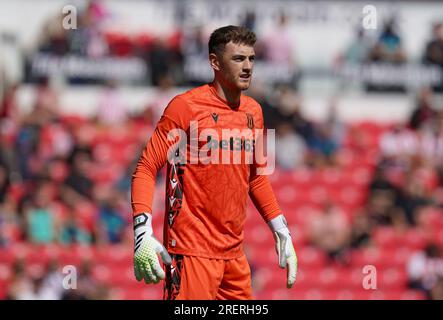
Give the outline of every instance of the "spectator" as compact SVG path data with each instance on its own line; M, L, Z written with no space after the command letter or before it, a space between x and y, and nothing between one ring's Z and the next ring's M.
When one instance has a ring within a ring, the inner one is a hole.
M331 260L343 263L346 263L346 255L349 245L351 229L344 213L342 210L331 203L327 202L324 205L322 212L316 214L310 218L308 226L309 239L312 244L324 251Z
M0 161L0 203L3 203L5 200L7 193L8 190L10 186L10 180L8 175L9 173L6 167Z
M179 62L179 58L174 51L169 48L166 40L162 38L158 38L154 40L153 45L149 54L148 63L150 67L151 73L151 85L158 86L160 82L160 79L166 75L171 75L177 66Z
M376 44L372 49L370 56L370 60L376 62L401 63L406 62L406 56L404 51L402 47L402 43L401 39L399 35L395 29L395 20L391 17L385 24L382 32Z
M90 154L88 151L83 149L84 150L74 150L71 159L71 171L69 175L65 181L65 190L67 197L75 198L82 197L80 198L92 199L92 192L93 182L88 176L91 171L90 169L92 164L91 161Z
M402 41L395 27L395 20L391 17L385 24L376 44L371 49L369 55L369 62L375 63L384 68L387 73L391 72L394 66L401 67L406 61L406 54L403 48ZM369 92L406 92L406 87L405 83L385 83L375 80L371 80L365 84L366 90ZM396 71L399 68L395 68Z
M370 44L368 40L365 36L364 28L359 28L354 39L344 53L343 58L346 63L355 64L361 64L367 61L370 48Z
M425 206L430 204L430 200L427 198L424 187L421 180L415 179L411 174L407 179L404 187L400 189L396 201L396 205L401 211L407 221L411 225L415 225L418 211Z
M60 237L60 242L66 244L88 244L92 243L92 237L86 229L82 227L79 221L79 217L76 216L75 211L71 208L68 216L65 222L61 224Z
M12 122L11 125L16 125L19 119L19 112L17 102L17 95L18 85L16 84L8 88L5 93L0 105L0 125L4 121L8 121Z
M18 300L57 300L57 297L52 290L44 285L44 280L45 280L44 276L35 276L31 281L31 286L28 288L22 290L17 293L15 299Z
M248 94L253 98L262 106L263 118L265 123L264 124L265 128L272 129L276 129L279 124L283 122L281 113L279 112L278 107L276 103L271 103L270 94L267 92L266 87L263 82L258 79L256 79L249 89Z
M97 121L101 124L108 126L119 126L126 122L128 118L128 111L127 106L119 93L115 81L108 81L104 89L102 94L99 99L97 113Z
M51 259L48 264L46 274L43 281L43 286L48 292L52 292L52 296L57 300L60 300L62 296L64 290L63 285L63 276L61 271L63 271L59 269L58 263L56 259Z
M437 66L443 73L443 24L440 22L436 22L432 28L432 38L426 45L423 59L423 63ZM443 79L441 82L433 88L435 90L439 92L443 92Z
M430 121L436 114L432 106L433 103L432 98L433 98L431 89L426 87L420 91L418 96L417 101L416 107L413 112L410 118L409 122L409 126L412 130L416 130L424 124L430 123Z
M5 193L4 199L0 201L0 247L7 247L13 244L17 243L22 240L23 234L23 227L22 222L18 213L17 203L11 198L11 196Z
M64 28L62 23L64 16L60 10L60 13L49 18L44 24L41 32L39 38L39 51L42 53L48 53L61 56L67 54L69 51L69 45L68 38L69 32Z
M402 124L398 124L389 131L385 133L381 136L380 143L380 147L382 155L388 158L391 163L395 166L399 166L403 168L409 166L410 156L417 153L418 149L417 137L416 137L415 133L408 129Z
M164 74L159 77L158 89L154 98L151 102L150 107L149 107L152 111L153 117L151 121L155 125L158 121L163 113L164 110L169 102L174 96L176 93L174 86L174 81L170 74Z
M103 228L102 232L106 233L105 234L105 239L106 243L118 243L122 241L124 237L124 233L126 224L126 220L123 215L122 205L122 201L121 197L118 192L113 190L109 190L109 193L103 197L100 201L99 208L99 218L100 224Z
M202 58L206 58L208 54L207 50L207 46L208 36L205 34L203 26L197 25L187 32L183 38L181 44L182 48L181 49L184 55L188 58L192 57L195 58L197 57Z
M443 277L439 277L439 278L436 283L431 289L429 295L429 299L432 300L443 300Z
M429 294L430 290L437 284L439 277L443 277L443 260L440 247L434 243L429 243L425 248L425 249L414 254L409 260L407 264L407 270L409 278L409 287L419 289Z
M353 222L351 228L350 243L350 247L356 249L368 246L371 242L372 225L367 212L363 211L354 216Z
M58 220L50 206L51 200L52 185L43 183L37 188L30 207L26 211L27 233L29 241L33 243L45 244L54 241L58 238ZM36 279L36 285L40 284Z
M432 28L432 40L429 41L426 46L424 56L424 63L435 64L443 68L443 24L440 22L436 22Z
M266 52L265 56L266 60L272 63L282 64L290 68L294 67L295 62L294 59L294 47L293 49L294 40L290 33L290 29L288 23L288 18L286 14L282 12L279 16L277 24L271 29L272 31L265 38L266 48Z
M305 144L302 138L293 131L291 125L288 123L283 123L278 126L277 130L276 143L276 162L282 169L287 170L293 170L300 167L304 164L304 159L306 148Z
M334 99L330 101L330 107L329 111L328 116L324 124L325 127L329 128L332 140L337 147L338 148L342 147L345 137L347 133L346 127L342 121L338 118L337 101Z
M332 127L322 124L318 124L315 129L314 134L311 139L309 146L316 154L317 157L325 157L326 163L330 164L334 164L334 155L338 149L338 145L333 136Z
M367 205L367 211L372 224L379 226L393 226L399 229L403 229L407 227L407 222L404 214L399 208L395 206L396 195L390 192L380 190L372 193L369 198Z
M8 289L6 296L6 300L15 300L19 299L26 293L31 291L32 287L32 283L30 277L26 273L24 259L16 259L13 264L12 269L12 275L10 280L11 282Z

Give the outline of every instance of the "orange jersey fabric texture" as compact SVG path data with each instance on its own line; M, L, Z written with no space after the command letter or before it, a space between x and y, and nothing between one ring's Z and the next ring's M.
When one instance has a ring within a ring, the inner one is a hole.
M212 130L218 134L219 140L223 135L222 129L263 129L263 119L261 107L254 99L242 94L239 107L233 109L217 93L212 84L206 84L176 96L167 106L139 160L132 178L131 193L131 202L134 215L144 212L152 213L152 204L156 174L167 163L166 204L166 213L164 219L164 244L169 253L217 259L234 259L242 256L243 230L246 214L247 199L249 195L263 219L267 222L281 213L267 176L256 174L257 164L244 161L238 164L232 164L191 162L192 138L193 123L198 125L198 137L203 130ZM175 129L186 133L185 148L180 150L177 140L168 139L168 134ZM237 141L213 141L215 146L226 149L230 143L242 143ZM249 148L239 146L242 153L251 152ZM198 141L198 149L208 141ZM184 151L188 157L183 161Z

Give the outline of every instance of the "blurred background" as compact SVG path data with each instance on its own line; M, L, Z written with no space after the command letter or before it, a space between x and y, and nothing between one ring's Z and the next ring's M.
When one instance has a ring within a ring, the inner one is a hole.
M245 248L251 264L255 297L259 299L443 299L443 4L438 1L374 1L369 9L360 1L272 1L127 0L67 1L45 0L0 0L0 299L161 299L163 286L138 283L133 276L133 235L129 192L132 171L165 106L174 95L213 79L207 60L207 39L215 28L230 24L247 26L257 33L256 62L253 85L247 93L261 103L267 128L276 128L276 172L269 178L292 231L299 260L297 283L291 291L285 288L286 271L278 268L272 234L250 202L245 232ZM164 170L158 176L154 215L155 234L161 238L164 207ZM63 290L63 267L67 265L77 266L77 290ZM375 9L375 25L361 23ZM76 29L63 29L63 20L72 26L76 13ZM367 267L376 278L365 281Z

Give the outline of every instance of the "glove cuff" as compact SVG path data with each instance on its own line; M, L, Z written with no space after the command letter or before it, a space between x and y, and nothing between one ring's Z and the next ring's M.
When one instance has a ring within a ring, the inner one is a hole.
M268 223L269 226L273 233L277 231L285 228L288 229L288 226L285 218L283 214L280 214L280 215L270 220Z
M152 233L152 215L148 213L142 213L133 217L133 221L134 231L136 235L146 231L150 236Z

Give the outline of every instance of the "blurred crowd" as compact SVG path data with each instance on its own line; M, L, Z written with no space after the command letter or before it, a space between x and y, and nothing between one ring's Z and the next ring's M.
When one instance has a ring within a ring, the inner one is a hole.
M196 24L182 28L177 21L177 26L165 36L147 32L128 34L108 27L117 19L116 14L110 11L102 1L92 0L78 10L77 30L64 29L62 23L64 17L62 13L47 20L38 41L38 52L58 56L73 55L95 59L106 57L116 57L120 58L137 57L144 61L149 71L145 84L158 86L163 77L170 77L177 86L200 84L205 81L198 77L194 79L192 74L186 74L187 61L206 61L208 32L203 25ZM382 25L376 33L358 27L354 38L336 60L338 67L344 63L360 65L373 63L398 66L417 62L427 66L434 66L443 71L443 21L433 22L419 62L414 60L408 56L404 46L404 37L397 17L391 16L382 21ZM284 82L295 88L303 75L298 65L294 37L291 31L291 21L289 16L282 12L269 30L263 34L258 30L255 11L246 11L239 21L239 25L244 25L257 33L256 56L257 61L285 66L289 70L293 70L293 78ZM366 89L372 91L406 91L406 86L402 84L374 84L366 83ZM103 83L107 80L94 77L90 79L70 77L69 83ZM28 64L27 80L38 81L38 77L29 74L31 69ZM433 85L432 89L441 92L443 88L443 82Z
M384 24L376 38L367 35L371 33L361 28L357 28L355 37L341 55L337 59L338 65L345 63L356 65L375 63L382 65L401 66L411 62L415 62L420 63L425 66L435 66L438 70L443 71L443 21L436 21L432 23L428 39L425 43L424 48L419 61L412 61L407 54L404 45L404 40L405 34L401 33L398 21L395 17L390 17ZM366 89L369 91L406 92L406 86L400 84L382 85L366 84ZM443 80L431 86L434 91L443 92Z
M347 266L352 251L374 246L372 236L377 227L388 227L402 235L412 228L424 235L427 245L408 262L408 273L411 279L411 288L420 288L431 298L443 298L441 287L443 279L443 258L441 254L441 243L435 243L442 226L433 224L435 220L442 221L443 207L443 112L438 100L430 88L423 88L417 94L414 108L407 122L388 124L377 134L370 180L364 205L356 209L351 219L333 198L327 197L322 206L308 218L307 230L309 243L322 249L332 262ZM299 170L320 171L327 169L346 170L342 162L344 152L349 151L354 155L363 157L372 152L370 144L366 143L358 130L338 120L335 100L330 101L329 114L325 121L319 122L311 121L304 116L301 108L302 100L296 91L284 86L268 92L259 86L250 92L262 105L267 127L276 128L276 161L280 170L291 172Z
M138 115L129 113L119 97L117 88L109 84L102 93L96 115L90 119L62 114L59 110L59 92L47 82L38 84L35 102L31 113L21 114L17 104L17 86L10 87L1 104L0 211L0 247L8 248L18 243L48 244L55 243L68 247L72 244L94 245L121 244L131 246L130 179L136 161L155 125L159 108L170 92L159 89L158 94ZM415 227L427 235L428 245L423 251L412 258L409 264L411 287L424 289L431 297L441 296L441 278L443 274L441 248L434 240L439 229L432 223L432 216L441 219L443 174L442 168L443 116L430 89L426 88L417 94L416 106L407 123L388 125L380 134L374 149L376 155L364 205L349 217L333 198L328 198L320 208L309 216L306 233L310 244L324 251L332 263L347 265L352 251L373 246L372 233L378 227L388 226L400 233ZM278 171L293 172L298 170L321 171L327 169L345 170L341 160L345 152L362 155L372 148L359 136L360 132L350 125L341 122L336 115L337 101L331 99L329 116L322 122L309 120L302 111L302 101L297 91L283 84L273 90L256 84L249 93L263 106L265 123L268 128L276 128L276 159ZM58 291L45 282L51 283L51 266L46 276L38 276L25 285L21 284L21 269L19 260L14 269L19 287L28 288L16 296L53 295ZM427 268L427 259L436 260L434 269Z
M137 56L145 60L150 70L150 84L156 86L157 94L143 108L142 113L131 113L118 92L118 84L112 81L94 82L105 86L98 101L97 112L91 119L60 113L60 92L45 78L36 79L36 98L29 113L21 113L17 96L18 84L5 88L0 107L0 250L20 243L47 244L96 246L118 244L132 246L132 224L129 194L131 175L139 155L150 135L162 110L171 98L173 86L198 85L184 78L183 65L186 58L207 55L207 36L202 27L176 32L167 37L156 37L150 34L141 34L131 38L115 32L107 32L103 27L110 14L102 2L92 1L79 15L78 30L64 30L60 23L62 16L52 17L45 25L38 47L39 52L59 55L76 54L93 58L112 56L120 57ZM365 202L350 217L331 197L309 217L306 232L310 245L320 248L331 262L346 266L353 251L374 246L373 231L380 227L389 227L399 233L412 229L420 230L428 241L411 257L406 266L410 287L423 290L430 299L443 299L443 268L442 243L435 240L439 230L433 219L442 219L443 211L443 113L431 87L418 91L414 109L408 121L387 126L377 136L375 144L369 146L359 128L342 122L337 115L338 100L330 99L329 114L324 121L311 121L303 112L303 100L294 83L279 83L272 87L256 81L248 93L262 105L266 128L276 128L276 160L278 169L287 174L298 170L319 171L330 169L345 170L342 163L346 153L358 157L371 153L374 157ZM109 299L109 288L92 277L90 261L84 261L80 269L79 290L62 290L57 260L30 275L24 271L24 261L16 260L6 298L12 299ZM388 20L376 41L367 38L361 29L355 40L343 54L343 61L359 63L372 62L404 63L408 60L394 20ZM288 17L282 14L272 32L257 43L257 59L295 66L294 51L288 30ZM436 22L423 56L423 63L436 65L443 69L443 26ZM255 15L249 12L242 23L255 30ZM83 79L71 79L71 83L91 83Z
M195 79L191 76L185 74L185 64L187 60L198 59L207 60L207 40L210 33L201 25L197 24L191 27L185 28L178 26L170 34L160 36L148 31L129 35L122 31L111 30L108 26L110 21L116 18L114 13L110 12L102 1L93 0L78 11L77 29L64 29L62 22L65 16L61 13L46 20L37 45L37 52L61 57L67 55L73 55L95 59L107 57L125 58L134 57L142 59L146 64L149 75L144 84L159 86L163 77L170 77L177 86L201 84L203 79ZM264 35L258 39L256 50L256 56L258 60L281 64L289 68L295 66L294 49L290 39L288 17L282 12L271 33ZM102 84L107 81L94 76L90 79L71 77L68 83L75 84ZM256 25L254 12L248 12L240 23L254 30ZM28 81L40 81L38 77L29 74L31 68L28 64Z

